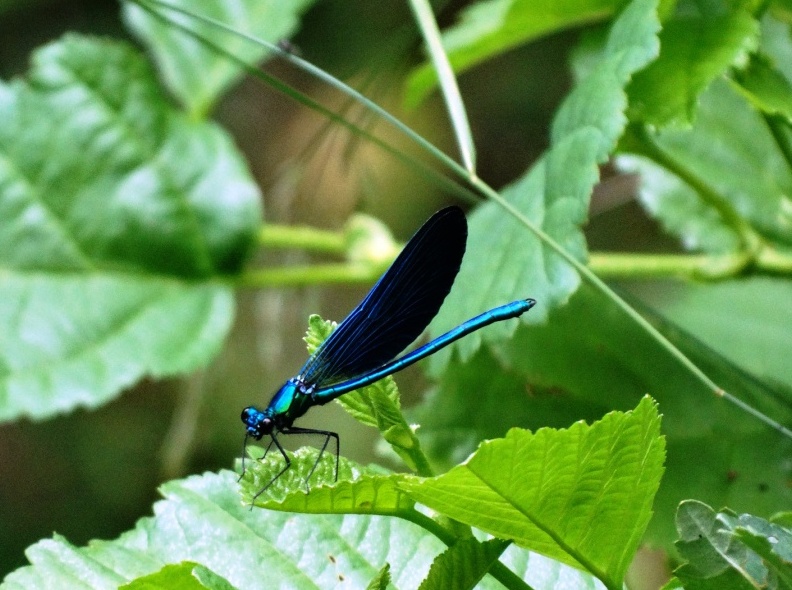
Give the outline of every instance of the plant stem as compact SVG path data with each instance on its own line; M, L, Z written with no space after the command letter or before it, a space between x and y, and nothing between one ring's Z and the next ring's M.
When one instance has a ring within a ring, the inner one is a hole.
M324 284L370 284L377 280L386 267L375 264L345 263L327 264L269 268L248 270L232 281L237 287L254 288L281 286L291 287Z
M745 266L743 254L710 255L698 254L673 254L665 255L593 252L589 255L588 268L599 276L608 279L682 278L701 279L724 279L737 276ZM231 282L237 286L251 288L329 284L370 284L376 281L391 261L387 260L377 263L337 263L248 270ZM775 274L792 274L792 255L774 249L762 248L751 266L752 270ZM277 247L298 247L300 238L298 234L289 237L287 232L283 232L283 241ZM316 244L302 243L303 248L330 253L331 248L324 249L318 240Z
M682 278L726 278L734 275L745 266L745 255L739 253L719 255L651 254L611 253L590 253L588 264L590 269L602 278L638 279L675 277Z
M476 152L468 119L455 76L442 43L440 33L429 0L410 0L410 4L425 41L429 55L435 68L455 135L465 169L471 175L475 175L476 161Z
M773 248L765 247L760 250L755 261L755 267L766 270L770 272L782 274L792 274L792 254L782 252Z
M409 453L409 455L415 466L415 473L422 477L434 477L435 473L428 459L420 447L420 440L413 433L414 444L413 448L404 451Z
M266 248L280 249L297 248L317 252L341 255L345 254L347 245L345 233L318 229L313 227L266 224L259 231L257 236L259 246Z
M180 382L180 389L176 406L161 449L161 460L160 475L163 481L182 477L187 471L186 467L196 447L196 436L198 429L199 417L207 391L204 371L200 370Z
M746 251L719 255L695 254L674 254L666 255L619 253L590 253L588 267L602 278L634 279L673 277L699 279L724 279L737 276L749 267L754 273L758 271L770 274L792 274L792 253L787 253L763 245L752 260Z

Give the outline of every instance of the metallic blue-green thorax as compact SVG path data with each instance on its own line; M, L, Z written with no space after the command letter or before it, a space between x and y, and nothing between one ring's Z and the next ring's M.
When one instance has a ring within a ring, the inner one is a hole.
M266 414L274 419L281 418L281 420L289 424L294 420L306 413L308 409L314 405L317 405L311 394L314 387L305 384L298 376L287 381L274 395L265 411Z

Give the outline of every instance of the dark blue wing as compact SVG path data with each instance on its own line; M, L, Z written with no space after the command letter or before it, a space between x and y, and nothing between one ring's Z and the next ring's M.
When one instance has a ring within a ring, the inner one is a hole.
M466 219L461 209L453 206L438 211L414 235L391 266L362 301L307 361L300 373L306 383L321 386L361 374L378 367L394 358L421 334L439 310L457 275L465 250L467 235Z

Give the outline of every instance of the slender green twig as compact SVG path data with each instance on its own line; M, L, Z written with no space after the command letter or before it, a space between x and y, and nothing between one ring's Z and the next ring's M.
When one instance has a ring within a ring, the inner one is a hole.
M714 279L734 276L737 271L745 267L747 255L740 253L718 255L696 254L656 254L610 253L594 252L589 255L588 267L600 277L605 279L616 278L638 279L675 277L679 278Z
M429 0L410 0L410 4L427 46L428 52L437 74L441 90L443 94L462 159L465 168L470 175L476 175L476 156L475 147L467 115L455 76L447 55L443 48L440 34Z
M414 451L411 451L411 456L415 462L417 474L422 477L433 477L435 474L428 459L419 445Z
M204 370L198 370L181 383L176 406L161 448L161 460L160 475L164 481L184 476L188 462L195 451L200 412L207 393Z
M674 277L711 280L735 277L744 269L750 265L751 273L779 274L792 275L792 255L763 245L753 258L746 252L738 252L720 255L712 254L647 254L595 252L590 254L588 264L589 268L602 278L624 278L629 279Z
M716 256L700 255L667 255L604 253L595 253L590 254L588 268L602 278L618 279L667 278L721 279L734 274L718 274L717 269L734 268L735 255ZM250 270L243 273L234 283L242 287L264 287L305 286L315 284L370 284L378 278L391 261L382 260L373 265L358 262L296 266ZM775 274L792 274L792 257L778 251L762 249L754 269ZM310 245L282 244L283 249L289 247L311 249Z
M278 286L287 286L291 287L321 284L350 284L354 283L369 284L375 281L387 267L373 264L345 263L324 264L300 266L276 267L248 270L242 273L233 283L240 287L255 288Z
M342 255L346 254L347 242L345 234L341 232L322 230L313 227L293 226L270 224L265 224L258 232L258 242L261 247L274 249L295 248L315 252Z
M754 265L757 269L773 273L788 275L792 274L792 256L788 253L780 251L774 248L765 247L760 250L755 260Z

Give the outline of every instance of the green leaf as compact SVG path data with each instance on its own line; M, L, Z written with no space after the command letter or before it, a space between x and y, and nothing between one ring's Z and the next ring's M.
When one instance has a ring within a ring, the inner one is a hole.
M230 290L216 285L185 284L178 281L142 276L138 278L97 274L74 275L43 272L4 271L0 295L0 420L9 420L23 416L40 419L81 406L95 407L111 399L145 375L160 377L187 372L207 362L218 352L233 316L234 300Z
M390 566L387 562L385 565L371 581L366 590L386 590L391 583Z
M474 588L509 545L509 542L497 539L481 542L474 538L461 539L438 556L434 561L427 577L420 585L419 590L443 590L451 588L462 590Z
M454 70L459 73L517 46L558 31L609 18L625 3L620 0L483 0L464 9L459 22L443 33L443 44ZM411 76L408 84L407 101L413 105L417 104L437 85L437 77L432 65L427 63L416 69Z
M331 320L324 320L317 314L313 314L309 316L309 326L303 339L306 344L309 355L313 355L321 344L328 338L336 328L338 324Z
M792 83L775 66L768 57L762 54L754 54L751 59L747 68L737 73L736 77L739 84L737 88L743 92L756 108L769 115L778 115L792 123Z
M761 557L767 568L779 579L778 586L787 589L792 588L792 529L784 529L757 518L750 526L740 526L735 529L735 537Z
M271 452L263 459L248 462L240 484L244 503L277 510L321 514L400 514L412 508L414 502L395 486L401 476L388 474L373 468L363 468L343 457L339 457L338 483L335 479L335 455L326 451L317 464L318 450L304 446L293 454L289 453L292 464L264 493L259 494L284 467L283 457L277 452ZM309 482L310 492L306 491L306 480L317 465Z
M677 525L680 537L677 547L682 557L688 561L674 572L687 590L715 588L772 588L787 589L792 588L792 529L785 528L749 514L737 515L730 511L716 512L704 503L689 500L680 505L677 515Z
M483 443L469 460L440 477L423 479L408 477L399 485L417 501L450 517L504 539L512 540L521 546L590 572L610 587L619 587L651 516L651 506L662 476L665 444L660 434L660 421L656 405L645 397L634 411L626 413L613 412L591 426L578 422L567 430L541 429L534 433L519 429L511 429L505 438Z
M746 62L748 53L757 48L758 23L748 12L736 12L732 14L719 16L711 14L681 17L665 22L660 37L661 50L659 58L643 71L637 74L628 87L631 120L661 126L671 123L689 123L693 120L699 95L730 66Z
M75 547L61 537L40 541L27 549L26 554L31 564L8 575L0 586L1 590L82 589L111 589L160 571L166 565L193 562L221 577L234 587L247 590L270 590L274 584L286 588L367 587L375 577L383 578L383 565L389 563L394 586L398 588L417 588L426 576L434 558L446 548L439 540L421 528L402 519L353 515L310 515L250 508L240 500L235 473L224 471L170 482L160 487L165 499L154 504L152 517L140 519L134 529L111 541L94 541L85 547ZM501 560L518 576L529 582L535 590L552 590L560 584L571 583L574 588L596 588L591 580L564 566L515 547L509 547ZM476 587L482 590L497 590L503 587L488 576ZM210 587L203 570L196 567L193 571L201 574L201 582Z
M649 215L657 219L667 233L680 239L684 248L690 251L702 251L716 254L739 251L742 245L740 237L735 228L729 226L712 206L700 199L696 191L677 176L655 163L650 158L634 155L620 155L616 160L616 165L622 173L640 175L640 183L638 195L641 203Z
M282 468L283 460L279 453L269 453L265 459L246 463L246 470L240 485L243 502L249 506L252 500L257 507L280 511L310 514L349 514L393 516L409 519L414 509L414 501L397 486L406 476L387 473L376 467L362 467L341 456L339 463L339 482L334 481L335 466L333 457L325 453L310 480L310 492L306 493L305 479L315 466L318 450L305 447L289 455L293 466L274 482L270 488L253 500ZM553 589L566 582L576 588L602 588L600 584L592 577L553 560L511 546L503 556L502 562L535 589ZM489 588L494 580L488 577L476 588ZM252 447L250 451L251 458L260 458L260 451ZM417 586L419 578L407 587Z
M775 65L788 81L792 81L792 43L790 43L790 28L788 23L783 19L774 18L771 13L766 13L761 22L761 50L772 58Z
M654 141L664 152L694 174L716 193L766 240L782 248L792 248L792 172L761 116L725 81L716 81L702 96L697 120L690 130L666 129L655 136ZM668 231L680 237L686 246L712 252L721 252L736 247L734 228L728 225L714 207L706 203L687 186L643 157L619 160L619 168L624 171L639 172L650 181L642 189L641 198L652 215L657 217Z
M603 590L604 586L599 580L590 574L539 554L521 549L512 543L498 560L525 581L534 590L561 590L567 588L574 588L578 590ZM476 588L482 588L492 578L488 575Z
M661 590L685 590L681 582L678 578L674 577L664 585L662 586Z
M209 112L223 93L242 76L243 72L239 66L205 45L195 37L155 17L135 4L126 1L123 8L124 17L130 29L151 51L161 71L165 83L171 91L187 108L192 115L202 117ZM167 4L219 21L235 31L273 43L290 36L297 30L300 15L313 4L313 0L294 0L287 2L272 0L222 0L208 3L194 0L169 0ZM224 50L251 65L268 57L270 50L237 34L232 34L209 23L155 5L154 9L177 23L187 27L196 34L218 44Z
M212 277L238 272L251 245L260 217L259 193L229 138L216 125L191 122L168 105L143 58L126 44L71 35L36 52L28 82L0 83L0 238L0 400L0 420L24 415L39 419L79 406L97 406L147 374L159 377L187 372L206 363L218 350L231 323L234 308L231 289Z
M142 55L125 43L68 35L61 40L35 51L28 85L20 81L0 87L0 115L5 123L0 130L0 220L0 263L4 268L151 273L197 278L238 271L250 247L260 218L259 192L229 137L216 124L192 122L169 106Z
M224 579L202 565L187 561L179 564L167 565L157 572L137 579L120 587L119 590L201 590L205 589L214 590L234 590L233 586Z
M348 412L360 422L369 426L378 427L382 432L399 421L403 422L400 411L400 401L398 389L393 378L389 376L374 384L341 396L337 402ZM309 355L313 355L319 346L337 327L337 323L329 320L325 320L313 313L309 318L309 327L306 335L303 339L307 345Z
M658 51L656 5L653 0L636 0L627 6L612 27L604 57L585 80L568 96L555 118L552 131L552 146L526 175L502 191L502 196L554 239L573 256L583 260L586 255L585 240L580 228L586 219L591 191L598 178L597 165L605 161L624 129L626 100L623 88L633 73L649 62ZM534 310L524 316L528 322L544 323L550 310L564 303L581 282L575 270L516 220L507 216L497 204L490 202L478 208L469 218L470 232L467 252L454 288L430 328L432 336L443 333L485 310L518 298L533 297L538 302ZM453 346L468 360L483 342L492 342L510 336L517 326L516 322L501 322L470 335ZM437 374L451 356L450 347L432 356L431 366Z
M378 428L383 433L393 426L407 426L400 412L400 401L399 392L393 377L389 376L380 381L368 386L341 396L337 401L345 410L362 423Z
M96 541L84 548L76 548L60 537L39 542L25 552L32 564L9 575L2 586L3 590L55 588L114 588L138 577L158 571L166 564L190 561L202 564L237 588L268 590L276 583L281 587L304 588L332 588L343 579L349 588L365 588L386 561L391 565L391 574L399 587L416 588L428 571L433 559L443 548L442 543L418 527L403 520L362 516L304 515L249 508L240 501L234 472L221 472L167 483L160 488L166 499L154 505L154 516L140 520L135 528L114 541Z

